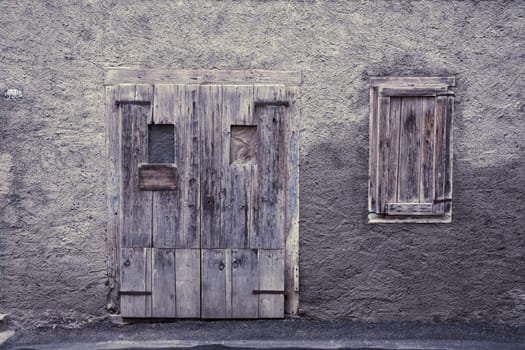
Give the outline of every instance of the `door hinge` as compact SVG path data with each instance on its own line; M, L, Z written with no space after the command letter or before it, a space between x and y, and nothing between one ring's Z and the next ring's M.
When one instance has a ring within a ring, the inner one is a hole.
M119 291L119 295L135 295L139 296L144 295L150 295L153 293L150 291Z
M289 101L273 101L267 100L269 101L262 100L258 100L260 101L254 101L254 103L255 107L268 106L288 107L289 107L290 104Z
M286 293L282 290L253 290L253 294L272 294L283 295Z
M444 198L446 199L442 199L434 200L433 203L434 204L449 202L450 202L453 200L449 198Z

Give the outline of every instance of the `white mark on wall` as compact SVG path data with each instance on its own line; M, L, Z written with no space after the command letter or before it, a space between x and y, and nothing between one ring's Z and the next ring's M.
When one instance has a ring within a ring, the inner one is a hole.
M15 88L9 88L5 90L3 96L4 94L5 99L21 99L23 95L23 93L21 89Z

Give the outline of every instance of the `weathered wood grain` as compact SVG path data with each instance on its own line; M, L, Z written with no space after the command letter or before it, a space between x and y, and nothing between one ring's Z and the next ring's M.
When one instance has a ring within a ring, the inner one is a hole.
M150 105L120 104L121 118L121 175L121 194L122 202L121 233L122 247L151 247L151 219L152 193L148 191L141 191L138 187L138 164L147 162L147 121L150 117L151 111Z
M180 130L177 134L176 139L176 152L178 148L181 152L177 154L177 160L180 178L179 185L179 197L182 202L180 216L180 225L177 231L177 238L176 240L178 248L198 248L200 245L200 199L199 190L200 186L199 159L200 142L199 127L199 123L197 110L198 96L198 86L194 85L187 85L184 89L179 90L179 96L177 96L177 100L181 101L181 108L175 119L176 123Z
M422 223L420 224L429 223L451 223L450 217L443 216L442 214L435 214L431 216L421 216L399 215L396 216L390 215L387 216L370 213L368 217L370 223Z
M435 98L423 98L422 103L422 112L423 126L421 129L421 159L419 199L419 203L428 203L432 202L434 193L434 173L433 169L434 165L434 130L435 114L434 116L435 108Z
M145 69L125 67L116 67L106 69L105 79L104 83L107 85L125 83L142 83L177 82L183 84L207 84L212 83L219 84L268 83L298 85L301 83L302 79L301 73L297 71L273 71L253 69L251 70L184 70L178 69L174 70L162 69Z
M156 124L175 124L175 119L176 109L180 107L180 101L176 98L178 97L177 90L177 86L173 84L155 84L154 89L153 118L148 122Z
M253 117L253 85L224 85L223 90L222 150L222 158L221 181L222 185L221 222L222 227L219 242L223 247L234 248L248 248L250 243L250 236L254 236L253 227L253 212L255 205L253 200L254 196L251 192L253 179L251 167L255 165L241 164L233 161L231 149L233 140L232 125L255 125Z
M117 86L106 86L105 100L106 152L106 183L107 217L107 240L108 258L107 265L110 295L109 297L113 305L118 305L118 292L120 287L120 283L118 278L120 271L120 239L119 235L120 229L120 220L119 216L120 208L120 154L120 122L118 106L116 102L119 92Z
M387 140L384 142L388 143L388 152L387 159L388 169L386 183L383 188L386 193L386 197L383 203L394 202L397 200L399 171L399 146L401 110L401 98L392 97L390 100L390 111L388 115L388 133ZM383 176L385 175L383 171Z
M144 284L151 295L125 294L124 298L143 298L144 312L135 310L135 317L159 317L248 318L257 317L261 295L252 294L259 282L257 250L246 249L260 246L281 250L280 276L270 276L274 268L267 264L268 274L265 278L281 278L284 290L284 268L290 277L287 294L290 299L289 314L297 314L298 310L298 130L298 87L287 91L283 85L239 86L157 84L154 88L147 84L129 84L115 92L114 105L119 107L118 111L133 116L127 126L122 120L121 129L133 135L127 149L119 153L122 159L127 150L128 159L142 160L127 166L128 175L119 182L123 193L131 188L139 189L142 176L153 158L147 153L153 142L146 142L146 147L137 147L148 124L174 124L174 161L169 168L177 167L179 171L174 191L141 191L150 193L150 227L149 236L153 235L153 251L146 253ZM199 227L200 221L204 226L206 214L210 220L211 227L221 227L221 216L229 222L229 229L218 230L220 243L209 245L225 249L203 249L201 254L200 243L205 241L206 229ZM261 122L267 129L266 135L268 148L265 161L261 163L258 158ZM128 192L130 210L144 209L133 204L138 195ZM274 167L264 177L257 171L262 163ZM276 303L283 310L285 296L271 294L268 299L280 299ZM205 213L215 202L221 215ZM261 120L254 109L266 111L270 119ZM256 237L258 226L269 232L262 238ZM260 190L260 181L268 192L266 196L256 196ZM211 301L209 296L218 292L220 299ZM258 215L258 209L264 205L266 214ZM227 215L221 208L226 202L229 206ZM254 108L254 100L266 102ZM220 274L210 268L215 265L217 271L222 264ZM127 221L123 212L120 224ZM223 140L227 129L228 141ZM261 223L270 223L270 229ZM141 186L149 190L155 188L146 186ZM205 287L206 282L214 287ZM126 162L121 159L119 165Z
M120 104L120 103L125 102L135 102L136 92L136 84L120 84L118 87L118 91L119 93L116 102Z
M397 215L426 216L434 214L433 209L433 203L387 203L387 215Z
M370 83L372 87L376 87L382 85L388 84L389 85L438 85L443 84L451 87L456 85L455 78L454 76L442 77L444 76L426 77L397 77L388 76L384 77L370 77Z
M224 249L225 277L225 310L226 318L231 318L233 309L232 298L232 289L233 285L232 272L232 249Z
M120 281L121 287L121 292L151 292L151 248L121 248L121 277ZM151 317L151 295L124 295L121 295L121 315L124 317Z
M202 248L217 248L224 247L225 243L222 239L221 226L221 205L223 196L221 178L223 163L222 155L223 151L222 144L223 133L222 122L222 87L219 85L202 85L200 88L199 112L201 120L200 124L201 152L201 196L202 210L201 233L201 242Z
M280 106L264 106L255 109L255 116L258 128L259 141L258 139L257 162L258 171L257 178L257 226L258 230L255 239L256 244L250 246L267 249L275 249L284 248L284 200L284 184L286 176L286 164L285 141L284 136L287 131L284 128L283 121L286 111L286 107ZM267 101L271 100L280 101L285 100L286 94L284 86L274 85L270 86L254 86L254 99Z
M378 212L377 205L377 185L378 177L377 179L378 145L378 95L377 88L371 86L370 91L370 101L369 124L369 166L368 201L368 212Z
M139 164L138 171L138 186L140 190L147 191L173 191L177 189L177 168L172 164L151 164L147 163L145 164Z
M200 249L175 249L176 285L176 314L178 318L200 318L200 307L201 295L200 291L201 281Z
M420 156L420 128L418 127L421 121L421 108L421 98L407 97L402 99L401 116L400 126L399 159L398 202L409 203L418 202L419 194Z
M377 204L376 213L384 213L386 209L386 205L388 192L388 181L390 168L388 163L390 156L390 127L391 129L390 120L390 104L391 98L380 96L378 104L378 129L379 127L378 138L377 184L376 188L377 192L376 196L377 200Z
M445 157L445 165L444 188L444 197L449 200L445 202L444 209L446 215L451 217L452 203L452 183L453 175L452 177L453 154L453 122L452 124L454 109L454 96L448 96L447 99L446 124L445 128L446 134L445 140L446 144Z
M151 105L153 100L153 85L149 84L138 83L135 87L135 97L134 102L138 104L144 103L149 104ZM150 111L149 117L151 118L151 113Z
M175 271L175 249L152 248L152 253L152 317L176 317L176 297L175 282L176 278Z
M178 189L179 181L176 171L173 171L166 179L169 185L165 192L159 187L153 194L153 243L154 247L159 247L172 248L176 247L176 233L179 229L180 213L180 198ZM150 122L155 127L161 127L162 133L166 142L158 142L162 144L169 144L170 149L167 156L157 157L152 158L152 153L150 149L149 163L160 161L174 163L176 162L175 116L180 109L180 100L177 91L178 87L172 84L156 84L154 88L153 113ZM150 143L157 144L157 142L150 142L152 137L156 138L162 135L153 135L149 134ZM160 146L158 151L162 151L166 146L158 145ZM170 131L171 135L165 133ZM151 126L149 131L152 131Z
M258 253L256 249L232 249L231 256L231 275L232 285L231 289L232 311L232 318L258 318L258 296L253 294L253 290L259 289L258 272Z
M284 268L285 264L284 259L284 251L280 249L276 250L264 250L260 249L258 255L259 289L263 291L284 291L285 286L284 279ZM264 293L258 295L259 301L258 299L259 318L280 318L284 317L284 294L268 294Z
M223 235L228 246L232 248L245 248L249 247L250 235L252 228L252 219L251 210L253 210L253 197L251 191L252 189L250 185L252 181L252 167L248 166L232 165L228 170L228 174L227 178L231 181L227 185L226 190L227 196L230 200L230 204L226 206L228 209L228 217L222 216L229 225L223 231Z
M153 219L152 223L153 235L153 246L161 248L171 248L176 247L176 234L178 219L176 210L178 198L175 191L155 191L153 194Z
M230 312L227 315L227 301L230 303L229 310L231 310L231 292L227 295L226 288L226 270L231 268L226 263L226 255L231 253L226 249L201 249L202 265L202 279L201 283L202 287L201 294L201 317L205 319L209 318L216 319L229 317Z
M381 86L379 89L379 94L382 96L413 97L434 96L443 93L447 93L449 87L445 85L437 85L435 86L413 86L409 87L397 86Z
M231 128L230 153L230 161L232 165L252 165L256 164L257 140L257 126L232 125Z
M446 122L447 96L439 96L436 98L435 109L435 143L434 148L435 152L434 159L435 163L434 170L434 200L440 201L444 200L445 173L446 151ZM436 213L444 213L444 203L438 203L435 208Z
M299 307L299 198L299 141L300 119L300 93L298 87L287 87L286 91L288 100L290 104L286 112L286 129L285 137L287 157L286 199L285 234L285 290L286 294L285 305L285 310L286 314L293 317L298 315Z

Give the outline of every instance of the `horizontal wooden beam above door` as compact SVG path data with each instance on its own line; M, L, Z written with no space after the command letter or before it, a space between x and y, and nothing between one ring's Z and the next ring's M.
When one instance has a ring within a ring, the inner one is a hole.
M237 84L241 83L262 84L284 84L293 86L302 84L302 75L300 71L275 71L255 69L243 70L197 70L175 69L140 69L129 67L112 67L106 69L104 83L105 85L109 85L127 83L155 83L168 82L180 84L205 84L209 83L222 84Z

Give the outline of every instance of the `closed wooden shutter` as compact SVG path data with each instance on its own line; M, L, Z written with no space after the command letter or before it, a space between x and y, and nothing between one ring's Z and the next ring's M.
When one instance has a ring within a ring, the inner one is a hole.
M451 207L451 162L452 158L451 145L451 129L453 105L453 94L450 90L450 78L422 78L412 81L401 78L379 79L372 82L371 95L370 170L369 197L369 218L371 222L398 222L402 221L421 222L443 222L450 221Z

